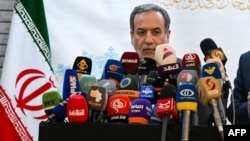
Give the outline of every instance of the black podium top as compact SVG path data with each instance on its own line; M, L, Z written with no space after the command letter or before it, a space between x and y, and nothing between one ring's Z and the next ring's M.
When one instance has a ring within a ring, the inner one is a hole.
M39 128L39 141L161 141L161 133L162 129L161 125L148 125L132 124L128 124L96 123L63 123L55 122L53 123L41 122ZM191 126L190 131L190 141L222 141L221 137L218 132L217 128L213 126ZM168 125L166 141L181 141L181 125L176 124L174 125Z

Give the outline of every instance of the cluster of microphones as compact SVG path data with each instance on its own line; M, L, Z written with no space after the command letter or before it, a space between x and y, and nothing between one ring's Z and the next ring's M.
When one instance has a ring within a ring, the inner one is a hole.
M208 38L201 41L200 46L204 56L205 65L201 64L199 56L195 53L187 53L182 58L178 58L173 48L168 44L162 44L157 46L155 52L155 58L144 58L140 60L139 55L135 52L124 52L119 60L112 59L108 59L104 67L101 78L97 79L95 76L91 75L92 63L90 58L82 56L78 56L75 60L72 69L66 69L64 75L62 92L54 91L50 91L43 94L42 101L45 112L48 117L47 122L74 122L85 123L89 122L108 123L148 124L158 124L162 125L162 135L161 140L165 141L168 124L180 123L182 126L182 140L188 141L189 137L189 129L191 125L199 125L200 118L198 112L200 106L208 107L212 115L213 123L218 129L223 139L223 127L226 123L226 109L228 93L226 90L231 88L225 69L225 64L227 59L222 49L218 47L212 39Z

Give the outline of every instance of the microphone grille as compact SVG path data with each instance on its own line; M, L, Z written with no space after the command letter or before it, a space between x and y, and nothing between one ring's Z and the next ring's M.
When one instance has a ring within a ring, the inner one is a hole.
M205 38L207 39L202 40L200 44L200 47L204 55L208 55L208 51L210 50L217 49L218 48L215 42L213 42L215 41L210 38Z

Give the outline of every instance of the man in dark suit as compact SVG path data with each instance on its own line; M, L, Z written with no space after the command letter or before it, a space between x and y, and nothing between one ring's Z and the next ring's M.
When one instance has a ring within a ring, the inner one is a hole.
M231 102L228 108L227 114L228 116L228 120L233 124L250 124L250 72L249 74L250 67L250 51L247 51L241 55L239 59L239 63L238 67L237 74L234 80L234 86L233 93L231 97Z

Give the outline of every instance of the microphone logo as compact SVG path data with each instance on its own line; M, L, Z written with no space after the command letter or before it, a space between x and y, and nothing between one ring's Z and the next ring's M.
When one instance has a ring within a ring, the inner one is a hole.
M214 67L209 67L205 69L204 68L204 72L205 72L210 75L212 75L214 72L216 68Z
M179 70L180 68L178 63L174 63L174 64L167 66L163 68L163 71L170 71L175 70Z
M90 96L94 98L95 98L95 102L100 102L102 99L102 93L98 91L100 90L93 90L90 92Z
M181 78L186 80L186 82L189 82L193 79L191 74L189 73L183 73L182 75L181 73Z
M85 59L83 59L78 62L80 63L77 63L77 67L81 70L79 71L83 71L88 68L88 64L87 64Z
M84 116L85 114L85 113L84 109L79 109L81 110L77 109L75 110L69 110L69 113L67 113L71 116Z
M71 75L69 76L70 86L70 91L71 95L76 94L77 93L76 88L77 90L77 78L75 76Z
M180 95L184 96L185 97L190 97L194 95L196 93L190 89L184 89L180 91Z
M127 106L127 102L125 100L121 99L117 99L119 98L112 100L110 103L110 107L114 109L116 112L117 114L119 111L119 109L122 109L126 107Z
M187 54L185 54L184 58L186 62L195 62L196 56L198 55L191 53Z
M163 52L164 52L162 60L166 59L167 57L175 53L172 52L172 51L167 48L163 48Z
M133 63L137 64L138 63L138 59L122 59L122 61L120 62L125 63Z
M171 107L170 103L171 105L171 101L167 99L166 99L165 103L159 103L159 104L158 108L161 109L169 109Z
M108 67L110 71L115 72L119 69L119 66L115 65L116 64L110 64L112 65L108 65L110 66Z
M125 88L129 86L130 85L132 80L130 79L132 78L124 78L120 83L120 88Z
M212 79L206 79L205 84L208 86L209 90L214 90L216 86L215 81L214 83Z

